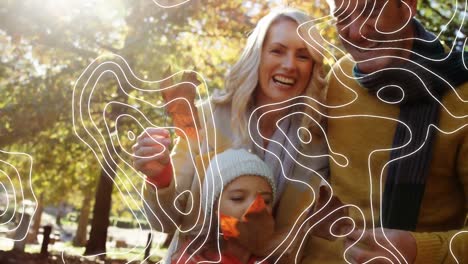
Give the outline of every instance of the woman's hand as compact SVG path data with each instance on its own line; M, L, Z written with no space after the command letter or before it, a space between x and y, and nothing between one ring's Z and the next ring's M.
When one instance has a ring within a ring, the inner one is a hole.
M148 128L140 134L137 139L137 143L132 147L133 153L133 164L134 168L143 173L148 177L157 181L158 177L170 163L170 155L169 146L171 142L169 131L167 129L155 128Z
M373 263L396 263L413 263L416 257L417 251L416 241L410 232L406 231L391 229L383 229L383 233L381 228L375 230L375 238L374 233L371 229L365 230L355 230L348 235L345 240L345 249L350 248L345 255L346 259L352 263L365 263L372 259L376 259L370 262ZM394 245L398 252L393 247Z

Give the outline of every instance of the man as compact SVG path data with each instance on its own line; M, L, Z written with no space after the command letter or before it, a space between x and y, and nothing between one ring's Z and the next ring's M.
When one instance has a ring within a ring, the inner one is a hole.
M468 263L468 232L465 224L468 208L468 102L468 71L466 67L466 54L456 53L445 47L415 19L417 0L334 0L332 11L340 38L349 55L337 62L329 76L329 87L327 101L329 107L328 132L330 147L334 152L346 156L348 164L330 160L330 181L334 194L349 206L349 213L354 222L348 219L340 223L356 225L354 232L339 232L334 235L343 237L333 242L313 237L307 247L316 249L301 263L362 263L373 260L369 263L458 263Z

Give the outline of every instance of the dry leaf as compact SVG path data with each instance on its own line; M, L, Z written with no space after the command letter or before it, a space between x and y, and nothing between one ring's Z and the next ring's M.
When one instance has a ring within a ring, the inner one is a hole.
M249 207L244 215L242 219L243 221L247 221L247 219L248 215L249 215L262 212L264 210L266 210L266 206L265 202L263 198L260 194L257 194L256 198Z
M224 215L220 213L220 227L223 234L224 239L234 238L238 238L239 236L239 230L237 229L237 225L239 221L239 220L231 216Z
M173 83L173 78L168 78L161 83L160 88L168 88L162 91L164 101L167 103L166 108L167 113L170 115L173 121L173 125L178 128L175 133L179 136L184 136L184 134L178 129L181 129L189 138L197 139L197 130L200 126L197 109L195 105L196 91L196 87L201 83L197 80L195 72L185 72L182 77L181 83L177 84L172 87ZM170 76L170 68L165 72L165 76Z

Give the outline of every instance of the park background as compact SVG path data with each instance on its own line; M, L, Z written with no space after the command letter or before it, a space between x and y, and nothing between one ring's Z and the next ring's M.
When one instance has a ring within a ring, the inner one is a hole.
M199 96L204 97L223 87L223 78L230 65L236 61L248 35L258 20L275 6L286 5L302 9L315 18L323 18L328 22L320 25L322 36L337 48L330 47L330 51L337 59L343 55L325 0L262 1L258 0L169 0L0 0L0 247L5 263L46 263L47 258L41 259L22 254L22 247L13 254L14 240L24 236L26 253L38 253L42 238L41 227L51 224L53 244L49 245L49 262L59 259L61 254L77 256L66 258L66 263L86 261L78 256L105 253L108 260L119 259L139 261L143 259L148 233L152 234L153 241L150 260L157 261L162 256L167 245L166 235L151 231L141 211L140 191L144 180L123 161L131 162L130 154L134 136L142 132L142 126L132 118L117 120L122 115L136 115L130 108L108 102L118 102L135 107L156 125L165 126L169 121L163 109L153 106L162 104L161 94L146 91L157 89L156 85L138 81L144 91L133 89L128 94L116 81L133 74L142 80L152 81L161 80L169 65L173 73L184 70L196 70L203 79ZM446 45L461 49L466 41L466 1L446 0L420 0L417 16L427 29L439 34ZM110 72L99 77L98 87L89 98L89 119L80 125L73 124L73 115L81 101L74 100L74 89L85 86L81 82L93 69ZM91 122L96 127L100 142L93 146L86 145L77 135L88 136L84 131ZM118 75L110 74L116 66L97 66L100 61L126 65ZM93 150L102 145L118 146L107 156ZM26 224L28 233L21 234L19 226ZM328 67L336 60L329 56L325 62ZM117 161L108 163L109 159Z

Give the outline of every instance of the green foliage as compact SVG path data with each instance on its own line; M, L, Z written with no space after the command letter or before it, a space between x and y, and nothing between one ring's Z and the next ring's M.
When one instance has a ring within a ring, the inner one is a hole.
M464 42L468 35L467 26L467 18L466 1L450 1L442 0L438 1L428 0L422 0L418 2L418 17L426 28L437 35L440 35L441 40L450 47L454 44L458 49L462 49Z
M218 88L222 89L224 76L231 65L237 60L248 34L260 17L273 7L284 1L243 0L193 0L177 8L169 9L159 8L150 0L89 1L73 0L59 1L49 0L9 0L0 2L0 127L0 149L26 152L34 157L32 184L37 195L43 192L46 204L56 204L64 200L79 207L83 196L93 193L101 168L102 156L95 156L91 149L75 135L85 135L84 127L90 127L93 121L97 128L93 135L103 134L101 145L111 141L122 149L113 202L113 214L126 217L139 218L141 176L132 171L129 152L135 141L128 138L128 132L138 135L144 129L132 118L123 118L116 128L117 116L124 114L132 115L145 125L165 125L167 121L163 111L154 105L161 105L162 99L159 93L147 92L158 88L158 84L143 82L160 80L169 64L174 72L187 69L198 71L207 83L200 88L204 97ZM115 76L108 74L103 75L91 97L89 116L82 127L72 127L72 108L73 87L88 65L99 56L106 56L100 61L116 59L114 53L122 56L129 64L131 69L141 81L135 81L136 86L144 90L130 89L127 95L119 86ZM421 0L419 4L418 16L426 27L436 32L442 32L441 38L449 45L454 42L460 46L466 38L466 21L463 25L463 0L455 7L455 1L441 1ZM288 5L305 10L316 19L330 14L325 1L312 1L290 0ZM321 24L323 37L339 48L340 44L332 24ZM128 107L124 109L104 108L109 101L118 101L136 108L147 117L150 123L146 122L137 111ZM27 164L23 159L5 158L12 164L25 171ZM15 178L12 183L15 189L19 189L19 181ZM113 133L107 133L106 124ZM337 50L331 51L339 56Z

